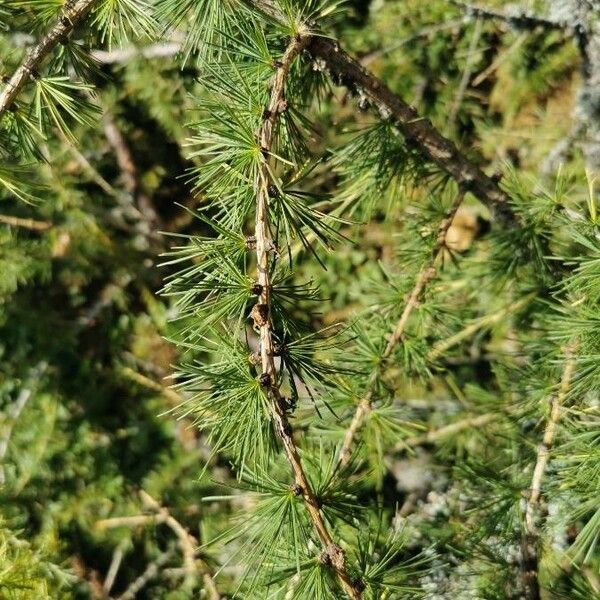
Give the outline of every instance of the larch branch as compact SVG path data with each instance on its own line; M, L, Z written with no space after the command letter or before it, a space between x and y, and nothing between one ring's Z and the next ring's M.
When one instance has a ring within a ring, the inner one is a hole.
M273 146L275 130L279 117L287 108L285 97L285 83L293 61L308 46L311 37L298 34L292 40L281 59L277 62L268 105L265 110L258 136L262 157L256 180L256 213L255 228L257 271L257 282L261 290L257 303L252 312L260 334L261 383L269 397L275 428L281 440L288 461L292 469L296 488L302 496L311 521L322 545L327 560L335 572L344 590L352 600L362 600L361 588L349 575L343 550L333 539L324 520L318 500L315 496L307 477L294 440L292 428L286 410L286 405L279 388L277 371L274 360L274 346L271 315L271 304L270 255L275 245L270 232L269 192L273 183L269 160Z
M470 192L484 204L498 221L509 224L516 222L516 217L511 209L508 196L499 186L495 179L488 176L459 150L454 143L439 132L428 118L420 116L415 108L406 103L400 96L392 92L388 86L347 53L335 39L314 35L306 49L314 59L317 67L321 66L329 72L335 82L352 90L361 92L377 109L382 118L391 120L400 129L406 140L417 148L422 155L452 177L462 189ZM280 10L272 0L248 0L248 3L271 18L281 21L286 21Z
M490 211L497 220L507 223L514 222L515 218L509 205L509 199L506 193L502 191L495 180L488 176L475 164L463 155L452 141L441 134L428 119L419 115L416 109L408 104L399 96L393 93L385 83L376 77L341 48L338 43L327 38L314 37L308 49L314 58L322 61L335 82L360 92L367 97L379 112L382 118L391 119L398 127L408 142L413 144L425 157L451 176L464 190L473 193Z

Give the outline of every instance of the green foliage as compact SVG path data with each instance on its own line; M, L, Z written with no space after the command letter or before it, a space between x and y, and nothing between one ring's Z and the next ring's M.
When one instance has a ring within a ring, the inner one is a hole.
M597 597L600 562L600 440L598 435L600 258L597 177L586 154L571 146L557 172L544 166L571 125L572 103L581 102L580 49L569 28L516 26L511 18L482 18L456 3L387 0L383 2L197 0L99 0L86 18L41 61L0 121L0 597L22 599L120 597L185 599L221 597L314 600L348 597L339 569L313 515L320 515L334 545L339 545L350 585L365 600L470 598L512 600L523 597L528 545L543 600ZM438 256L431 255L458 187L365 93L303 50L290 66L269 149L259 139L277 70L290 43L306 34L335 39L457 144L471 161L503 174L500 184L517 219L509 225L496 222L475 196L467 193ZM69 5L57 0L10 0L0 6L0 74L7 80ZM257 194L265 176L270 243L268 250L269 313L256 314L262 298L255 255ZM260 318L268 320L276 367L275 379L265 383L260 346ZM435 267L388 353L388 342L421 275ZM340 449L363 399L369 404L356 426L347 464ZM530 499L541 456L545 458L536 503ZM597 17L588 13L590 38L597 42ZM311 490L299 486L297 459Z

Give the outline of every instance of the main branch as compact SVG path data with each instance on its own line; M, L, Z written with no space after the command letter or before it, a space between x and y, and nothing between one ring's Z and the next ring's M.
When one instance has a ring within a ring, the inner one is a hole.
M97 0L77 0L67 2L63 11L56 24L37 45L32 48L0 94L0 120L6 111L11 108L16 98L31 76L35 76L41 65L59 43L66 41L76 25L84 19L93 7Z
M285 82L293 61L306 47L310 40L309 36L296 35L291 42L277 65L272 85L269 103L264 112L258 137L263 158L256 178L256 215L255 228L257 271L257 280L261 293L252 313L260 332L260 348L262 371L260 380L268 395L276 430L282 442L286 456L292 469L295 481L294 489L302 496L314 528L323 546L323 558L334 570L344 590L352 600L362 600L361 586L353 581L349 575L343 550L332 538L323 517L318 500L315 496L307 477L295 443L284 400L279 388L277 371L274 360L274 347L271 312L270 254L275 246L270 230L269 207L269 193L272 183L272 172L269 161L272 150L275 130L280 114L286 110Z
M378 382L383 372L384 367L398 343L403 339L407 323L413 311L417 307L422 294L428 284L436 276L436 263L445 249L447 233L465 194L463 190L459 190L447 214L440 224L438 230L437 237L432 250L432 257L422 269L413 288L408 297L401 315L397 322L378 363L377 368L372 372L368 382L366 394L359 403L345 435L338 459L338 465L345 466L349 461L354 440L365 417L371 409L373 397Z

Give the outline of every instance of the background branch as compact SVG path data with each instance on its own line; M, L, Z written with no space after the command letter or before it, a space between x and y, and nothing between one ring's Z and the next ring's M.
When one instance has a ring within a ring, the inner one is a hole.
M385 364L398 344L403 338L407 323L413 311L416 307L427 285L436 275L436 263L440 258L445 248L446 236L458 209L464 198L464 190L459 190L446 216L439 225L437 237L432 250L432 257L422 269L413 288L408 297L401 315L389 339L376 368L372 373L369 379L365 395L359 403L349 426L345 434L338 458L338 466L346 466L350 459L354 439L365 417L371 409L372 402L376 387L384 369Z

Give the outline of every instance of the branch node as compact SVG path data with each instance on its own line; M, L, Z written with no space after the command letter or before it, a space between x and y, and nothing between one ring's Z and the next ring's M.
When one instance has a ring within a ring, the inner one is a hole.
M270 313L268 304L264 303L256 303L253 308L250 316L253 318L255 327L262 327L268 324L269 318L269 313Z
M272 378L270 374L265 372L263 372L259 377L259 382L262 388L270 388L272 385Z

